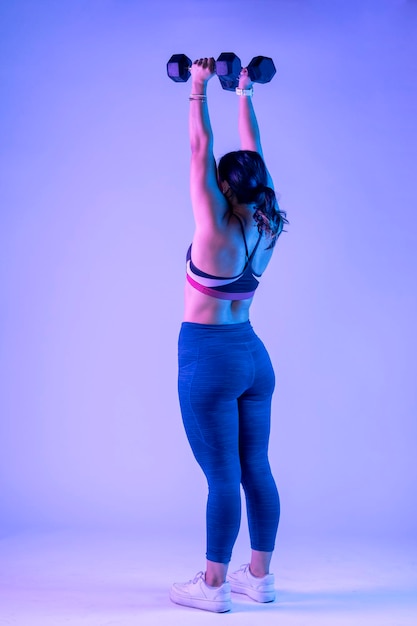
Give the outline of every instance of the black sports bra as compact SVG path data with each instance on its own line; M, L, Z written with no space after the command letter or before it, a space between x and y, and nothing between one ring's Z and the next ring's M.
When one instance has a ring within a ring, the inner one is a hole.
M240 224L244 241L247 261L243 270L239 275L230 278L218 277L208 274L200 270L193 264L191 256L192 244L188 249L186 258L187 264L187 281L197 290L205 294L219 299L232 300L242 300L252 298L259 284L259 279L261 275L256 274L253 270L252 265L252 261L262 237L261 232L257 242L249 257L249 254L243 224L239 217L236 216Z

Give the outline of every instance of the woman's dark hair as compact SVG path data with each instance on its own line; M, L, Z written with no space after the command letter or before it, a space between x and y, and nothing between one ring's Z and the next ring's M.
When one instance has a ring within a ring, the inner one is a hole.
M284 224L288 223L286 212L280 210L278 204L274 190L267 186L268 176L265 164L258 152L246 150L228 152L220 160L218 166L218 172L220 180L227 181L239 204L255 204L254 220L257 224L259 233L265 233L270 237L271 242L267 249L274 247L278 237L282 231Z

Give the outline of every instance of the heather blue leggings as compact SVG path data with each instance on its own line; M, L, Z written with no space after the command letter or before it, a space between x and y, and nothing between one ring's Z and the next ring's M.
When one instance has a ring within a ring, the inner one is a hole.
M179 396L184 426L192 450L208 481L207 522L207 560L228 564L240 526L241 512L240 484L242 484L246 498L249 528L252 550L273 551L280 513L279 497L268 460L271 399L275 382L273 369L266 349L254 332L249 322L221 325L209 325L183 322L179 338Z

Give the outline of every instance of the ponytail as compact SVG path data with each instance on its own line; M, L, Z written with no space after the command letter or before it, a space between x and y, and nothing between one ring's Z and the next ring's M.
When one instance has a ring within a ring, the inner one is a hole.
M258 228L258 233L265 233L271 240L270 244L266 249L272 249L275 245L279 236L283 230L284 225L288 223L286 216L286 211L280 211L274 190L267 186L261 184L257 186L253 199L256 208L253 216Z

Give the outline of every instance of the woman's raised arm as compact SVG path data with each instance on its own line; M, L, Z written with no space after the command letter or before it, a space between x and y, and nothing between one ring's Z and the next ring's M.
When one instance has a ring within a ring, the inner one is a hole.
M255 112L251 95L240 95L239 100L238 127L240 139L240 146L242 150L249 150L257 152L263 159L263 152L261 142L259 126ZM253 84L248 74L247 68L243 68L239 80L239 89L246 90L253 93ZM268 181L268 186L274 189L272 179L267 169Z
M191 199L197 228L211 226L218 224L224 216L227 209L227 203L218 186L216 165L213 153L213 134L210 121L207 100L207 84L214 74L215 63L213 58L204 58L193 63L191 70L192 79L191 88L189 118L189 129L191 152L191 162L190 183Z
M239 104L238 125L240 140L240 145L242 150L251 150L257 152L263 157L259 128L251 96L249 95L241 95L239 98ZM239 80L239 89L253 93L253 85L246 68L243 68Z

